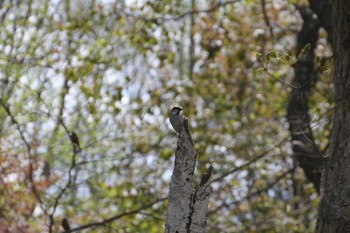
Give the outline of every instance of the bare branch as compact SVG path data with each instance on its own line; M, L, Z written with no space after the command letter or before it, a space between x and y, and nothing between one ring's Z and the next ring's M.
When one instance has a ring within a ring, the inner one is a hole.
M242 165L234 168L231 170L227 172L212 180L211 183L217 182L220 181L226 177L240 170L241 170L255 162L265 157L266 156L268 156L270 151L280 146L288 140L289 136L287 137L285 137L282 141L277 144L272 148L270 150L266 151L259 155Z
M280 181L293 171L294 168L291 168L284 172L280 175L272 182L268 184L267 185L267 186L263 188L250 193L241 199L230 203L225 205L226 206L229 208L233 208L239 204L244 200L246 200L266 192L270 189ZM208 212L208 216L209 215L215 214L218 210L222 208L221 206L215 210Z
M264 18L266 24L269 29L271 38L272 40L274 36L273 32L273 29L267 14L266 7L266 2L265 0L261 0L261 4Z
M154 205L161 202L163 202L168 199L166 198L161 198L147 205L145 205L136 209L126 212L116 215L110 218L106 219L102 221L90 223L79 227L74 228L68 231L64 231L65 233L81 231L82 230L94 227L102 226L117 220L123 218L123 217L137 214L143 210L150 208Z
M196 14L205 13L209 13L214 11L221 7L222 7L239 2L239 0L230 0L226 1L219 1L211 7L207 9L201 10L193 10L187 11L180 15L176 16L171 16L165 17L167 16L162 16L150 18L139 16L137 16L129 12L127 12L123 9L117 9L119 10L129 17L141 19L145 21L152 22L156 22L173 21L177 21L182 19L188 16Z
M26 147L26 151L28 156L29 166L29 179L30 187L36 199L39 203L41 208L44 212L46 214L47 212L43 205L43 202L37 189L34 182L33 173L33 158L31 145L27 139L26 139L24 131L21 127L19 123L16 119L14 115L12 113L8 104L3 101L5 100L1 99L0 98L0 103L2 107L3 107L7 114L10 118L12 123L15 127L19 134L22 140Z

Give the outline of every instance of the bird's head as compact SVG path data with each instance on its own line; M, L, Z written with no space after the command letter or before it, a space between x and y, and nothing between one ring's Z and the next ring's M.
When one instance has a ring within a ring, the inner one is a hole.
M184 110L180 107L173 107L171 111L171 115L179 115L182 110Z

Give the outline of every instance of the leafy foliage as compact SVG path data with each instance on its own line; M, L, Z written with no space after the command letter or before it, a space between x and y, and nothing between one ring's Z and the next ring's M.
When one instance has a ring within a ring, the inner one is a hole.
M72 228L91 224L90 232L163 232L168 184L171 175L176 139L168 121L169 110L173 105L180 104L191 121L191 132L200 156L198 166L200 172L211 163L214 167L214 191L210 204L209 227L211 232L309 232L313 231L318 197L293 160L285 116L290 87L281 81L290 83L293 75L293 64L299 57L294 56L295 36L301 22L293 5L283 1L269 2L265 5L269 22L263 17L261 1L196 1L44 1L6 1L2 3L0 44L1 116L1 207L1 230L38 232L63 230L59 223L66 216L69 220ZM327 150L333 95L327 65L322 63L322 73L310 105L316 139L323 149ZM70 130L77 134L83 151L75 155L69 135ZM320 41L319 58L327 54L327 44Z

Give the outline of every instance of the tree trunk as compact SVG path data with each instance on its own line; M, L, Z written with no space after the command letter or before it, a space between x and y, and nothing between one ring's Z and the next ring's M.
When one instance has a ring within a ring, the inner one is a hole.
M292 146L294 155L309 181L313 183L317 191L319 193L321 176L324 165L324 161L315 142L310 125L309 107L308 102L309 98L312 94L318 78L318 74L314 67L314 52L318 39L318 33L320 26L319 20L313 17L313 12L307 7L300 7L299 10L304 22L301 30L298 34L297 43L297 55L299 56L305 46L310 45L310 49L300 57L294 67L295 75L293 82L293 86L297 86L291 92L289 101L287 117L289 124L289 129L291 134Z
M197 153L194 147L188 128L188 120L185 119L184 124L178 138L177 149L175 157L175 163L171 182L169 190L167 217L165 227L165 233L205 233L208 231L207 226L206 217L208 210L209 197L212 191L210 184L210 179L212 168L212 166L210 166L207 173L203 175L200 183L198 187L194 189L193 179L194 171L197 157Z
M321 233L333 233L340 232L338 233L350 232L350 139L350 0L333 0L333 16L334 30L333 43L334 65L334 74L336 102L334 122L333 127L330 144L330 148L331 158L323 175L321 187L321 200L319 210L316 232Z
M317 16L320 21L323 28L327 31L328 35L328 41L332 44L333 27L332 24L332 5L330 0L309 0L310 7Z

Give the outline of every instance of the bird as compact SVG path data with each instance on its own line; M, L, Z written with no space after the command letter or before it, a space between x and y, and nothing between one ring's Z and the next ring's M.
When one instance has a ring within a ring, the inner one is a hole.
M46 177L47 178L50 176L51 172L50 163L46 160L45 162L44 160L44 165L43 170L41 174L41 175Z
M69 231L70 230L70 226L67 218L63 218L61 224L63 228L65 231Z
M175 130L177 133L181 133L184 120L184 118L180 113L183 109L180 107L173 107L171 111L170 122L172 126Z
M69 135L72 145L73 145L73 149L74 153L77 153L81 151L79 140L77 134L75 132L71 131L70 133L69 131Z

